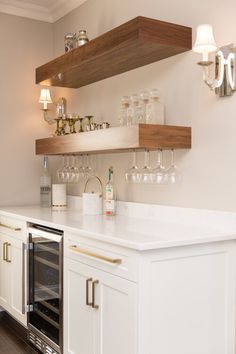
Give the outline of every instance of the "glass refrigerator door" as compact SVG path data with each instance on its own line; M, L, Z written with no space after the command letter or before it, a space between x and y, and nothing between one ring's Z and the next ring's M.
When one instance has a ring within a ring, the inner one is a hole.
M61 299L61 262L60 251L61 243L57 242L41 237L32 237L33 250L31 250L29 260L30 264L29 289L30 293L29 294L30 304L33 305L33 311L29 313L29 323L49 338L58 345L60 340L60 321Z

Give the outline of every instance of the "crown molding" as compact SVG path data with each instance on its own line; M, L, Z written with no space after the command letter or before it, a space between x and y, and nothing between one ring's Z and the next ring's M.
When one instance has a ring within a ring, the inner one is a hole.
M50 7L43 6L30 3L30 2L18 0L0 0L0 13L4 13L19 16L33 19L51 23L55 22L85 2L87 0L57 0L56 4Z
M52 22L55 22L69 13L87 1L85 0L58 0L57 3L50 8L50 12L52 17Z

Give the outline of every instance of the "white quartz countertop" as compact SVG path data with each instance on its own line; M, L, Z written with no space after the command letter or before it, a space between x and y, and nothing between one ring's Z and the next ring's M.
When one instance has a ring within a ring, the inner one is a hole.
M236 239L236 213L227 213L215 212L206 211L206 214L199 210L199 223L197 212L194 215L194 209L186 209L186 219L183 214L185 212L183 208L177 208L159 207L159 217L145 217L135 216L130 216L129 212L127 217L123 215L111 216L83 216L80 210L55 211L45 208L41 208L37 206L29 206L25 207L4 207L0 209L0 214L33 223L41 224L46 226L64 230L65 231L77 233L89 238L125 247L139 251L144 251L162 248L181 246L222 241ZM182 215L177 222L172 216L180 211ZM222 215L222 222L219 221L219 215ZM218 222L214 224L214 216ZM208 222L210 218L212 222ZM170 213L168 218L168 212Z

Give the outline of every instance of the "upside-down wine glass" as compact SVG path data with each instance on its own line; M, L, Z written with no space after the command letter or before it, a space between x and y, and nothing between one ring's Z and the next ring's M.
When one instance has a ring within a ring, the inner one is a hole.
M179 171L178 170L177 166L175 165L174 158L174 149L171 149L171 163L170 167L166 169L165 173L166 177L166 180L168 184L175 184L181 180L181 175Z
M139 177L139 182L142 183L151 183L151 176L150 159L150 154L149 150L145 150L144 167L140 169L138 173Z
M163 157L163 153L161 149L158 149L157 154L157 166L153 169L152 169L151 173L151 177L152 183L159 184L163 184L165 181L165 169L163 165L162 164Z
M134 149L133 154L133 162L131 167L127 170L125 174L125 178L127 182L136 183L138 182L139 175L138 174L137 157L136 151Z

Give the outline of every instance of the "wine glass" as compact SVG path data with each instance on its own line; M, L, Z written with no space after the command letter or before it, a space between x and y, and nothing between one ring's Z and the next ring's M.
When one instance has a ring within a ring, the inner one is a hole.
M60 168L59 166L59 168L56 173L57 173L57 178L59 182L63 182L63 175L65 163L65 155L63 155L62 158L62 163Z
M175 165L174 158L174 149L171 149L171 164L169 168L167 168L165 172L165 176L167 183L171 184L175 184L181 180L181 175L179 171L178 170L177 166Z
M81 159L82 161L80 167L78 169L79 177L79 181L84 182L85 178L85 156L83 155L81 155Z
M91 165L91 159L88 153L86 156L84 174L85 172L85 177L88 178L91 176L92 176L96 173L95 172Z
M64 156L64 167L62 168L61 175L62 182L67 183L68 181L68 177L69 179L68 175L69 163L69 156Z
M127 182L136 183L137 183L139 179L138 168L136 161L137 159L136 152L134 149L133 154L133 162L131 167L127 170L125 174L125 178Z
M152 181L151 176L152 176L151 172L150 163L150 154L149 150L145 150L145 155L144 164L143 168L140 169L138 173L139 177L139 182L142 183L151 183Z
M76 155L75 158L74 173L74 183L78 183L80 179L80 166L81 168L79 161L79 156Z
M159 184L163 184L165 181L165 169L163 165L162 164L163 157L163 153L161 149L158 149L157 154L157 165L153 170L152 168L151 175L151 179L152 183Z
M71 163L68 169L68 181L69 183L73 183L76 182L77 176L77 168L75 162L75 155L72 155L71 158Z

